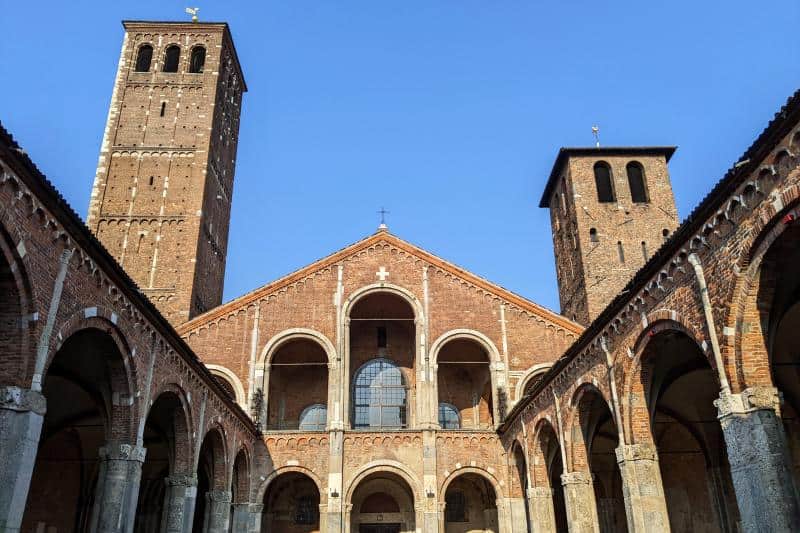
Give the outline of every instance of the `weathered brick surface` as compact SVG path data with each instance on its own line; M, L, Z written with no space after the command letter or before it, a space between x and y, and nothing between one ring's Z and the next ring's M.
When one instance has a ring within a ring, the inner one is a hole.
M124 22L126 31L89 209L88 224L112 254L173 324L178 324L221 303L241 102L245 87L229 31L225 24L195 24ZM163 72L166 48L173 45L180 45L181 53L177 73ZM152 64L147 72L136 72L136 57L142 46L153 46ZM199 73L190 72L191 52L200 46L206 49L204 69Z

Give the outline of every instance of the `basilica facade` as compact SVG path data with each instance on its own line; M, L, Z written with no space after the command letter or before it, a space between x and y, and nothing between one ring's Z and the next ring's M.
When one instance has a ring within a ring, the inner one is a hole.
M688 218L679 222L667 167L675 147L563 148L557 155L538 205L550 210L561 307L558 314L403 240L382 223L376 232L280 279L222 304L222 295L241 104L247 86L227 24L124 21L125 33L87 219L85 225L4 129L0 134L0 477L0 531L396 533L432 532L794 531L799 529L800 403L800 279L794 266L800 252L800 95L793 96Z

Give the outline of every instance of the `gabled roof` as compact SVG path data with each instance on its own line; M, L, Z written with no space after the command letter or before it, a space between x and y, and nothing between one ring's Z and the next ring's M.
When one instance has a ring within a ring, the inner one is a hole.
M552 168L538 207L543 208L549 207L549 203L552 191L556 184L561 173L561 170L568 158L575 156L594 156L598 157L607 156L621 156L663 155L668 163L677 148L674 146L635 146L631 147L562 147L559 151Z
M229 313L308 276L312 273L334 265L351 256L380 242L385 242L419 258L497 296L518 307L541 317L579 335L584 328L566 317L491 282L410 243L392 234L387 229L379 229L377 232L363 239L287 275L219 306L201 315L178 327L178 331L183 335L200 325L224 316Z

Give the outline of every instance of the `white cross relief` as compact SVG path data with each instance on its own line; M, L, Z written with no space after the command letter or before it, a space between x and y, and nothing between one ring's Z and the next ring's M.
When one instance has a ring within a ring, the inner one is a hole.
M389 275L389 273L386 269L385 267L381 266L378 272L376 272L376 276L381 280L379 281L386 281L386 279Z

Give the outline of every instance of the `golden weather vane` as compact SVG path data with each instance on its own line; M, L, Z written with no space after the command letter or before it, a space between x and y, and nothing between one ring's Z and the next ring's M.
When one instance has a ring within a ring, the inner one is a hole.
M186 13L192 16L192 22L196 23L197 21L198 23L198 13L200 9L199 7L193 7L195 8L188 7L184 9Z

